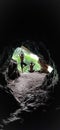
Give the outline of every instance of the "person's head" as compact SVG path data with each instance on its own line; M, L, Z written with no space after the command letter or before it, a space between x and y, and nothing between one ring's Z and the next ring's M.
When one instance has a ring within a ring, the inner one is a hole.
M23 57L24 57L24 55L23 51L21 51L20 56Z

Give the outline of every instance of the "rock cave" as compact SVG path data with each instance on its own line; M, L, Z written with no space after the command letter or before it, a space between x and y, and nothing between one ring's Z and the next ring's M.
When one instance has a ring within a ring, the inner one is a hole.
M59 55L60 47L59 49L60 35L60 23L58 19L59 19L60 14L58 15L57 16L58 13L56 9L56 5L58 5L57 0L55 4L52 0L49 7L48 0L47 3L42 2L38 2L33 5L33 3L25 5L27 4L25 3L24 5L20 2L16 4L16 3L13 2L9 4L8 3L4 4L4 12L3 10L1 15L0 34L0 129L3 130L29 130L38 130L44 130L48 130L52 129L55 130L59 130L60 126L59 127L60 111L60 70ZM17 70L17 63L18 62L14 61L12 65L12 59L13 54L16 49L16 48L23 46L27 48L34 54L43 59L49 65L54 69L51 73L45 73L47 72L41 73L42 72L37 73L37 72L32 73L28 72L28 74L24 73L19 72L19 67ZM16 68L16 70L13 74L13 76L9 75L12 74L12 68L11 71L9 74L8 69L11 62L13 69L14 68Z
M58 82L59 78L58 77L58 73L55 67L55 65L50 56L50 54L45 47L44 43L40 44L42 43L40 41L39 46L36 47L36 42L30 41L20 43L19 41L19 46L23 45L27 47L28 47L31 51L33 47L33 53L34 53L39 56L44 60L48 62L45 62L53 67L53 71L51 73L47 73L43 71L43 73L38 71L32 72L34 73L24 72L22 73L20 68L20 72L19 69L17 67L17 63L16 59L13 58L14 50L15 52L16 47L18 47L18 43L17 46L14 45L10 47L6 47L2 54L4 53L6 54L1 56L3 57L3 58L2 62L4 60L4 56L6 57L6 58L2 65L0 75L0 80L1 88L0 86L1 95L0 95L2 99L2 95L4 97L3 99L2 108L3 106L5 101L7 107L8 104L8 109L7 108L3 109L2 124L5 124L1 126L10 124L12 122L20 120L20 116L22 121L22 117L23 119L27 117L25 117L23 118L22 113L30 111L30 113L32 112L36 112L40 107L41 111L48 111L50 106L50 109L53 106L54 102L53 98L54 92L54 87ZM17 69L18 75L17 77L15 71L12 76L10 76L15 68ZM7 117L7 119L6 116L5 114L4 116L5 110L8 110ZM12 116L9 116L8 118L8 113L12 112ZM10 66L14 67L13 68L12 70ZM20 65L20 60L19 62L19 67ZM3 119L3 117L6 118L6 119ZM10 69L8 72L8 68ZM8 101L7 99L8 96ZM11 43L10 44L11 46ZM34 58L34 55L33 56Z

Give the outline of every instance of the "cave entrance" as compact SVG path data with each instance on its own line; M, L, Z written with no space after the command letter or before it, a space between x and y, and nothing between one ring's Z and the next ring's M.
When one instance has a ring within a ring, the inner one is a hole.
M33 67L33 71L37 71L41 70L41 66L38 62L39 57L35 54L33 53L27 48L23 46L19 47L17 47L14 51L12 56L13 57L11 58L17 62L17 67L20 72L22 72L21 63L21 56L23 52L24 56L23 63L24 61L23 68L23 72L29 73L27 72L29 72L31 68L31 64L35 65Z

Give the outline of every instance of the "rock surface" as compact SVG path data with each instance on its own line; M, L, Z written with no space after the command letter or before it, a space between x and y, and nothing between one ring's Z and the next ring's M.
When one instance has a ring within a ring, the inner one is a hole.
M8 76L10 79L14 79L19 77L20 75L20 74L17 68L17 62L16 61L11 59L8 67Z
M24 100L28 101L26 100L33 100L31 99L35 100L35 98L38 99L38 94L39 96L41 92L42 93L46 94L45 91L41 90L40 87L42 84L46 76L46 74L42 73L41 74L37 72L33 72L35 73L30 74L32 73L21 73L21 76L17 79L13 81L10 81L8 87L9 88L12 90L12 93L16 99L20 104L25 102L24 101Z

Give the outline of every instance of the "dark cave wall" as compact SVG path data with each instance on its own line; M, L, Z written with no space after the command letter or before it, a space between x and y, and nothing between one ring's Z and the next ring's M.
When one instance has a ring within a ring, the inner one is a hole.
M0 57L0 71L4 71L7 67L12 56L13 51L12 47L7 46L3 46L5 47L1 49L1 47L0 50L1 50Z

